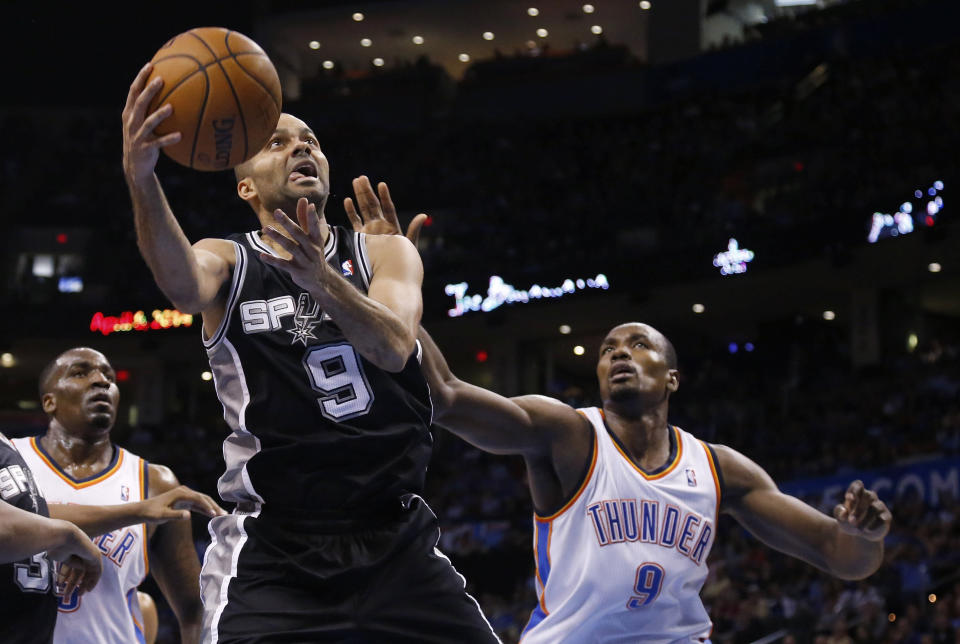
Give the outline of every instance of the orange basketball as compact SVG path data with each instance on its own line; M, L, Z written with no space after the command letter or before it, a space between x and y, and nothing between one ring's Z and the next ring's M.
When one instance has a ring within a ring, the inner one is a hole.
M162 148L176 162L197 170L214 171L230 169L253 156L266 142L276 127L282 107L281 85L275 68L262 48L243 34L220 27L207 27L189 30L170 39L152 58L154 68L147 83L160 75L165 83L151 103L148 114L167 103L173 104L173 113L155 129L158 135L179 131L183 137L178 143Z

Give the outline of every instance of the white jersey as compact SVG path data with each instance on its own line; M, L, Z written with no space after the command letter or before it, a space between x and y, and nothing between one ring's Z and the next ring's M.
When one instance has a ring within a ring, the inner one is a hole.
M521 638L521 644L591 643L674 644L706 641L713 627L699 595L707 575L706 560L714 540L722 485L711 448L676 426L670 428L671 454L665 466L647 474L630 459L616 437L607 428L600 408L578 409L591 422L595 434L593 457L583 483L570 501L552 516L534 516L534 548L539 601Z
M102 576L94 590L80 596L76 592L69 597L59 596L58 614L53 644L130 644L143 641L143 622L137 597L137 588L148 572L146 524L139 524L109 532L92 540L102 554ZM147 494L147 461L116 445L113 460L101 473L82 480L76 480L61 469L45 451L36 438L21 438L13 441L32 471L39 487L50 504L67 503L90 505L112 505L143 500Z

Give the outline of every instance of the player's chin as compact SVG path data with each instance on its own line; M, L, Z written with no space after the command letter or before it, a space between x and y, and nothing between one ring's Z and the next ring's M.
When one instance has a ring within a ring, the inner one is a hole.
M635 399L641 396L641 392L635 383L629 382L618 382L614 383L609 383L609 397L612 401L621 402Z
M93 412L88 417L88 421L90 425L99 429L109 429L113 426L115 419L115 413L111 412Z
M329 192L328 187L321 180L312 178L288 182L287 189L289 196L298 199L302 197L307 199L312 202L317 202L321 201L327 197Z

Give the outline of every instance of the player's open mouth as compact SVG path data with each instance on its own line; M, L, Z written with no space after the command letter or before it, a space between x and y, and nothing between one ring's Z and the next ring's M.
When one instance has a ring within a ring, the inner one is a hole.
M611 367L609 376L610 382L618 382L626 380L635 375L633 368L625 364L621 364Z
M313 164L308 162L304 162L297 165L289 175L289 180L295 182L307 179L317 179L318 175L317 171Z

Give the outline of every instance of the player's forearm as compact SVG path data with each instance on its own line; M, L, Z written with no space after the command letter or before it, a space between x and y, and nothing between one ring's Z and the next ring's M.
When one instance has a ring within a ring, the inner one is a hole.
M503 454L521 453L534 444L529 441L533 436L528 430L529 418L519 406L509 399L458 379L451 371L441 351L426 330L421 327L418 335L423 351L421 369L428 383L434 405L434 419L436 423L478 448L492 453Z
M386 306L361 293L346 280L334 275L324 286L312 293L323 311L330 316L353 347L367 360L386 371L397 372L402 370L414 349L416 338L410 326Z
M45 517L22 510L0 500L0 563L7 563L20 560L40 552L62 547L77 538L76 527L64 521Z
M127 526L145 522L142 502L102 506L51 503L49 507L50 517L63 520L74 524L92 538Z
M832 537L828 542L825 554L825 566L830 573L842 579L851 580L859 580L870 576L879 568L883 560L884 547L882 541L872 541L860 536L852 535L842 532L837 526Z
M158 286L177 308L185 312L199 313L200 279L200 268L191 244L183 232L170 207L157 177L154 173L148 178L137 181L127 178L133 205L137 242L141 253L152 272Z

